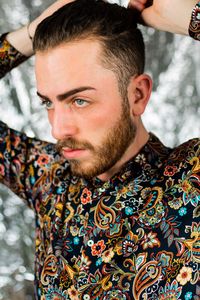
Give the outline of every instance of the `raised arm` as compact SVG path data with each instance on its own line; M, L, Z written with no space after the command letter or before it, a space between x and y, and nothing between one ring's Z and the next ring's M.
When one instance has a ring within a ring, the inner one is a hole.
M72 2L72 0L59 0L55 2L49 7L37 18L28 25L14 32L12 32L7 35L7 39L10 43L11 45L15 47L18 51L26 56L31 56L33 53L32 46L32 42L31 38L33 38L36 29L38 24L44 19L53 13L61 7L66 4L70 2Z
M188 31L192 13L194 7L198 0L156 0L152 1L146 0L130 0L130 6L131 6L141 11L141 16L145 24L154 28L161 30L179 34L188 35Z
M71 0L57 0L38 17L34 20L28 25L21 28L15 31L11 32L6 35L2 35L0 38L0 79L8 72L15 67L20 64L33 54L32 45L32 39L34 35L37 26L42 20L50 15L64 5L73 1Z

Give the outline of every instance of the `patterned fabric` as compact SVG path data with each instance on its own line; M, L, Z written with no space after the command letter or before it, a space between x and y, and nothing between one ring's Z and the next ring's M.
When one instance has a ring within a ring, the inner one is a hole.
M71 175L69 164L62 160L52 144L29 138L23 134L8 128L5 124L0 123L0 178L13 192L26 201L35 212L36 235L35 244L35 299L48 300L70 299L97 300L169 300L173 299L190 300L199 300L200 295L199 278L200 248L200 224L199 220L200 212L199 208L200 194L200 139L193 139L174 149L166 148L152 133L148 142L135 157L125 164L121 171L106 182L96 179L89 181Z
M200 40L200 2L198 2L195 6L192 12L191 20L189 26L189 35L193 38L197 40Z
M35 212L36 222L36 242L35 275L36 299L109 299L161 299L198 299L197 281L199 280L200 240L199 206L200 194L200 140L194 139L172 150L164 147L156 137L151 134L149 141L137 156L124 165L121 171L106 182L96 179L89 181L71 175L68 163L60 160L59 155L55 152L54 145L28 138L24 135L12 130L1 124L0 131L0 167L1 181L9 187L19 196L28 202Z
M21 63L27 59L27 57L18 52L14 47L12 47L6 39L6 34L5 34L0 37L0 78L1 78L8 72L12 69L17 66Z

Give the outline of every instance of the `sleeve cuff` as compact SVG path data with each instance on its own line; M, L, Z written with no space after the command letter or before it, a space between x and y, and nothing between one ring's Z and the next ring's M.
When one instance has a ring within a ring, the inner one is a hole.
M16 50L6 39L6 37L7 33L6 33L0 36L0 78L4 77L6 74L7 73L17 66L29 58L25 56Z
M200 0L195 6L192 11L192 14L190 22L188 31L190 36L194 39L200 41Z

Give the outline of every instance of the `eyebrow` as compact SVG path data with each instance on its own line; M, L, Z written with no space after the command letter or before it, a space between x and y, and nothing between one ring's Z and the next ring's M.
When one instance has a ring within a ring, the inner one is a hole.
M57 96L56 98L60 101L62 101L68 98L69 97L74 95L80 92L88 90L96 90L95 88L88 86L82 86L84 87L79 87L66 92ZM50 100L47 96L43 95L37 91L37 95L41 98L46 100Z

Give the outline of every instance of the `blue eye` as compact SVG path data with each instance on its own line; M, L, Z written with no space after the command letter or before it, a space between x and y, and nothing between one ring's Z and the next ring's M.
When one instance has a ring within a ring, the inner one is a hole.
M42 105L45 106L45 107L47 110L52 109L53 105L53 103L49 100L42 100Z
M82 99L75 99L74 102L77 107L83 107L89 104L88 103L86 100Z

